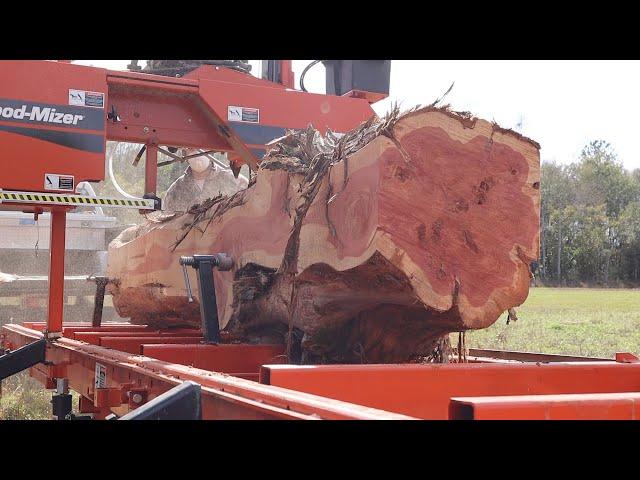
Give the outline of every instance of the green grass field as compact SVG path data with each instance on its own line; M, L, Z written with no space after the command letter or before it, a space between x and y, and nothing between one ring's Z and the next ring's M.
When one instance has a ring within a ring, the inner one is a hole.
M52 418L51 412L52 410L51 400L52 396L52 391L45 390L35 379L29 377L28 372L22 372L6 379L2 383L2 396L0 399L0 420L48 420Z
M469 331L466 335L466 348L483 348L604 357L613 358L616 352L623 351L640 354L640 290L618 289L554 288L538 288L531 289L528 299L521 307L516 308L519 321L506 324L506 313L492 327L478 331ZM457 345L457 334L451 336L452 346Z

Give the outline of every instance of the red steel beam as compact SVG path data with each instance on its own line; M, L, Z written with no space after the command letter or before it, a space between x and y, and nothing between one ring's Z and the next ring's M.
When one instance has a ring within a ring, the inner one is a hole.
M160 91L165 93L186 94L188 93L197 94L198 88L198 81L184 78L176 78L140 73L133 73L109 70L106 78L107 84L111 87L120 87L125 89L140 90L145 92L152 91Z
M244 374L249 373L258 375L262 365L272 363L280 363L286 361L283 345L258 345L224 344L210 345L202 344L200 345L145 345L143 352L146 356L172 363L187 365L202 369L233 374Z
M290 89L295 89L295 79L294 74L292 68L292 60L280 60L281 70L281 81L283 86Z
M89 332L75 332L75 340L83 341L95 345L100 345L100 339L104 337L137 337L142 339L148 337L173 337L177 336L186 337L196 337L201 338L203 334L199 331L182 332L160 331L151 331L115 332L95 332L91 331Z
M62 335L63 313L64 307L64 271L65 251L66 209L51 208L50 241L49 289L47 324L47 329L48 333L60 336Z
M100 327L94 327L89 325L78 327L74 326L68 327L63 327L63 336L68 338L75 339L76 333L89 332L107 332L111 333L116 332L131 332L154 331L145 325L122 325L110 326L103 325Z
M145 174L145 194L156 194L157 184L157 168L158 148L158 144L148 143L146 145Z
M27 328L42 331L46 328L46 322L36 321L26 321L21 324ZM63 322L63 333L66 328L77 327L89 327L94 328L96 327L91 327L91 323L85 322ZM127 323L103 323L102 326L115 327L126 327L132 325ZM146 328L146 326L135 325L135 327L139 327Z
M457 398L451 398L450 419L498 420L516 419L529 420L640 420L640 392L632 393L605 393L583 394L542 395L500 396Z
M615 360L616 362L625 363L638 363L640 362L640 358L637 356L631 353L627 352L617 352L615 356Z
M550 354L530 352L496 350L488 349L468 349L469 356L515 361L532 362L573 362L596 361L616 361L612 358L575 356L556 354Z
M100 338L99 345L108 348L135 354L143 354L142 345L163 344L197 344L203 341L203 337L187 336L178 337L166 336L142 337L138 336L134 337L129 336L125 337L111 336L105 336Z
M635 392L640 391L640 363L592 362L573 363L528 364L522 363L404 365L366 365L306 366L274 365L264 366L261 371L261 383L273 385L426 419L447 419L449 415L449 404L452 397L492 396Z
M41 381L51 383L52 378L68 377L73 388L103 410L107 405L119 415L135 407L127 403L127 392L144 390L147 401L183 380L193 380L203 385L203 409L207 418L411 418L393 413L398 412L421 418L580 418L599 419L638 418L638 398L640 387L640 363L591 362L551 364L419 365L311 366L270 365L261 371L262 386L236 377L143 356L132 355L63 338L51 344L46 357L52 363L38 368L34 375ZM39 332L16 325L3 326L6 347L15 348L42 337ZM143 347L146 356L148 349L171 349L177 347L183 361L186 350L216 355L225 350L219 346L152 345ZM105 390L94 388L93 373L97 362L106 367L107 383ZM250 352L249 345L225 345L230 348L227 361L242 362L241 351ZM327 388L332 394L318 393ZM354 396L360 395L363 399L355 402ZM624 356L625 361L634 361L631 357Z
M123 402L120 407L110 407L119 416L133 408L124 401L129 391L146 389L148 401L185 380L192 380L202 385L203 418L210 419L412 419L407 416L361 406L277 387L269 386L223 374L166 362L143 356L138 356L87 344L62 337L47 347L47 360L64 369L55 373L69 379L70 388L91 400L97 398L94 380L96 362L104 366L106 373L106 389L121 389ZM16 348L43 337L41 333L18 325L6 325L1 328L5 338L5 343ZM113 392L109 392L109 398L113 399Z
M468 355L466 359L468 361L465 363L501 363L499 364L520 363L515 360L507 360L496 358L488 357L484 357L474 356Z

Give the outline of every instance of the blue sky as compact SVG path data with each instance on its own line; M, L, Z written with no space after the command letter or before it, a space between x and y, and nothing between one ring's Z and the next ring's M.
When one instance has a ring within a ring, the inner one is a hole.
M428 104L444 93L455 80L455 85L446 100L454 109L469 111L475 115L490 120L496 120L501 126L514 129L541 143L541 159L569 163L577 158L583 146L591 140L602 139L611 143L627 169L640 168L640 144L637 140L637 114L640 110L640 61L461 61L393 60L391 70L390 97L374 105L377 114L383 114L395 100L406 110L417 104ZM319 63L309 71L305 79L306 90L318 93L325 93L324 67ZM113 69L126 69L129 60L79 60L74 62ZM310 60L296 60L293 64L297 88L299 75ZM260 61L251 61L254 74L259 74Z

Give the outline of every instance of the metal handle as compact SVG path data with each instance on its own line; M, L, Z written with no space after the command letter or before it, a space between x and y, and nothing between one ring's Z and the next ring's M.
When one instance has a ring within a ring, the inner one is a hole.
M223 253L219 253L214 255L205 255L183 256L180 257L179 262L183 269L183 273L188 296L188 300L190 303L194 302L187 270L187 265L198 269L201 261L208 261L210 265L222 271L227 271L233 268L234 263L231 257Z
M182 266L184 277L186 287L188 295L188 300L191 304L193 301L193 297L187 270L187 265L183 263Z
M220 339L220 328L218 316L214 282L213 269L225 271L232 269L234 264L233 259L229 256L223 253L219 253L211 255L203 255L183 256L179 258L179 263L183 268L185 283L189 297L189 302L193 301L190 284L187 272L187 267L191 265L197 272L199 298L202 328L205 343L219 343Z

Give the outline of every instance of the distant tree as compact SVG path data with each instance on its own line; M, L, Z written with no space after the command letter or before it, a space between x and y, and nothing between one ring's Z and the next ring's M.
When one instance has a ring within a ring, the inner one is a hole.
M579 163L570 164L569 170L576 187L576 199L579 204L595 206L605 203L607 216L617 217L626 205L632 200L635 193L635 183L633 178L618 159L616 154L610 144L602 140L598 140L590 143L582 150Z
M610 144L600 139L589 143L583 149L577 162L565 166L552 162L543 162L541 169L541 248L540 271L541 277L548 282L564 283L595 282L611 284L621 281L640 282L640 169L630 172L625 169Z
M562 274L562 248L564 240L563 231L566 235L566 228L563 228L567 216L563 214L565 208L575 202L575 190L572 186L572 181L565 167L552 162L546 162L542 164L541 175L541 254L542 258L541 267L542 277L549 277L550 272L555 272L556 280L560 281Z
M572 226L573 232L572 259L575 266L575 276L580 281L593 281L606 283L609 281L610 265L613 253L613 249L608 232L611 226L611 221L605 210L605 206L603 204L596 206L582 206L576 208Z
M619 218L618 225L622 255L622 269L630 280L637 282L640 280L640 201L634 201L626 206Z

